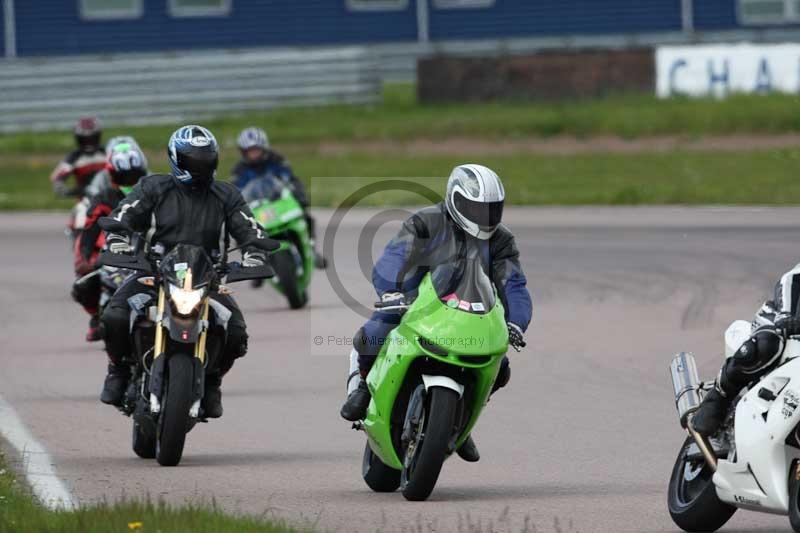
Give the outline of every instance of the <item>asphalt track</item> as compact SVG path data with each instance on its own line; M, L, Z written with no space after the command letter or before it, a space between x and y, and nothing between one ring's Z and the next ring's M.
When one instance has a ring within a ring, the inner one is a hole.
M105 363L100 347L83 342L86 317L70 299L71 265L61 214L0 214L0 394L12 404L33 435L50 451L60 476L79 502L146 496L178 502L212 499L227 511L272 515L332 531L467 530L472 526L501 531L574 532L675 531L665 507L666 482L682 435L674 413L667 367L672 353L682 349L696 352L704 376L714 375L721 360L723 331L731 320L750 317L780 274L796 263L800 209L547 208L508 210L506 220L515 233L535 301L534 324L527 335L529 348L512 356L512 381L491 401L474 435L483 456L477 465L449 459L429 502L407 503L400 494L372 494L362 481L359 468L365 439L337 417L344 392L347 346L341 345L364 320L345 305L323 272L316 272L310 309L293 313L269 287L256 292L242 283L236 295L248 320L252 348L224 382L225 417L191 432L181 467L167 469L135 457L129 447L130 421L97 400ZM348 291L364 305L374 297L356 259L356 244L381 222L375 211L358 211L346 216L333 241L335 271ZM727 531L788 531L786 518L739 511ZM371 248L374 254L396 224L382 225ZM330 213L322 212L319 219L323 227Z

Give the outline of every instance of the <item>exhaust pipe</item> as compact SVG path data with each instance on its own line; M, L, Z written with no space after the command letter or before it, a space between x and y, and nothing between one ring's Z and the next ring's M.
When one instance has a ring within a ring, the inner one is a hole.
M676 406L681 426L685 428L687 427L688 416L698 408L702 398L700 394L701 384L698 375L695 359L691 353L681 352L674 357L670 365L671 376L674 390Z
M716 472L717 466L717 459L712 451L712 447L706 438L695 431L690 424L690 417L698 408L702 399L700 392L703 388L698 376L695 358L691 353L681 352L674 357L670 365L671 376L674 390L676 406L681 426L687 430L698 446L711 470Z

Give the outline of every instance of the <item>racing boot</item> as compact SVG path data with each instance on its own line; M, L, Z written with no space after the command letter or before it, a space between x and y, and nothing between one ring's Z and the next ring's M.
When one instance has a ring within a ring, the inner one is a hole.
M724 422L731 404L730 398L726 396L715 386L704 398L699 407L690 421L692 428L703 436L709 437L715 434L720 428Z
M361 378L356 389L348 395L347 399L340 411L340 415L346 420L354 422L364 419L371 399L371 395L364 378Z
M464 460L468 462L475 462L479 461L480 457L478 450L474 441L471 435L467 437L467 438L457 450L457 454Z
M205 390L202 402L203 415L207 418L220 418L223 413L223 409L221 397L221 377L218 375L207 375L205 381Z
M89 327L85 339L88 342L96 342L102 340L102 335L99 318L95 314L90 318Z
M109 362L107 374L101 394L100 398L101 402L110 405L119 406L121 405L126 391L130 377L130 369L124 365L120 364L119 365Z

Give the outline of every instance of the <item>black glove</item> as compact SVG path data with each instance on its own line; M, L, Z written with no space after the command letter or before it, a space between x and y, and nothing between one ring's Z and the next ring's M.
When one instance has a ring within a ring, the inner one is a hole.
M782 331L785 337L789 337L797 335L800 335L800 318L791 316L787 316L776 320L775 324L776 328Z
M266 259L265 255L260 252L256 252L248 251L243 254L242 266L246 268L261 267L265 265Z
M515 324L509 322L508 324L507 322L508 330L509 345L513 347L517 351L526 346L523 336L523 332L521 328Z

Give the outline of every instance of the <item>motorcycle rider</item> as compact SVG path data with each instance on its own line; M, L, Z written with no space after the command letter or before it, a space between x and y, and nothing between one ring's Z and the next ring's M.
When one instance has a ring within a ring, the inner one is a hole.
M419 211L406 220L399 232L388 244L373 269L373 284L382 302L391 306L404 304L407 296L413 298L425 273L453 259L445 243L454 241L458 253L464 250L468 240L475 240L481 252L483 270L492 281L505 308L510 345L516 348L525 347L523 335L531 320L532 304L513 235L509 229L500 223L504 202L504 190L500 179L495 172L481 165L465 164L454 168L448 180L445 201ZM339 414L346 420L357 421L364 418L371 398L365 379L389 333L400 323L399 314L378 310L355 335L351 355L351 373L348 379L349 394ZM470 436L457 452L463 459L472 462L479 460L479 452ZM506 385L511 377L508 358L504 357L492 392Z
M50 179L55 193L60 197L77 196L83 196L85 188L95 173L105 168L106 158L104 150L100 143L102 131L100 121L95 117L81 117L74 127L74 134L77 146L75 150L69 153L56 167L51 174ZM75 185L72 189L68 188L66 182L70 176L74 176Z
M217 141L210 131L198 125L187 125L176 130L170 138L167 150L172 174L149 176L138 183L131 192L115 209L110 216L128 226L132 231L144 234L146 244L151 250L167 252L180 243L202 246L212 259L220 257L229 235L241 244L259 241L260 247L244 245L242 265L246 267L264 266L267 256L261 249L278 250L279 243L268 238L257 223L238 190L231 184L215 180L219 154ZM127 387L129 372L122 362L130 356L129 320L130 314L128 298L138 293L145 293L155 299L155 291L129 279L112 297L101 318L109 361L108 372L101 396L101 402L119 406ZM222 378L239 358L246 354L248 337L243 315L231 296L214 293L210 297L231 311L225 342L218 368L206 376L203 409L206 418L219 418L223 413L220 389ZM130 235L110 233L106 239L107 249L113 253L132 253Z
M757 312L752 323L752 333L750 338L742 344L734 354L726 359L721 368L712 390L708 392L690 422L695 431L705 436L712 436L720 429L735 399L743 388L759 380L779 364L788 336L800 334L800 318L796 318L798 314L798 291L800 291L800 263L791 270L783 275L775 287L774 298L765 302Z
M83 276L97 269L97 259L105 241L102 230L97 222L100 217L108 216L139 180L147 174L147 159L137 146L124 142L119 142L109 147L106 168L99 175L103 175L110 185L101 189L89 199L86 222L74 246L75 264L75 273L78 280L73 284L72 295L76 302L80 303L90 316L89 329L86 335L86 341L91 342L101 340L98 311L101 292L100 279L97 275L84 280Z
M295 175L288 161L280 154L271 148L267 134L263 129L255 127L248 127L240 132L237 143L242 157L232 171L234 183L240 191L252 180L260 177L271 176L279 180L288 186L303 209L314 251L316 267L322 269L326 268L327 262L323 255L317 251L314 243L316 236L316 220L308 213L309 201L303 184Z

